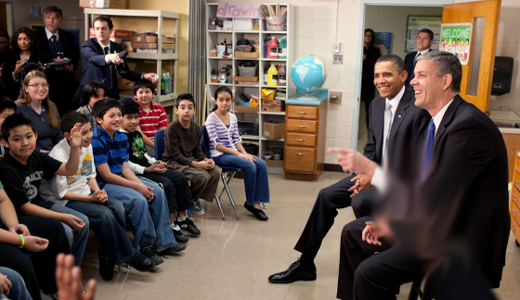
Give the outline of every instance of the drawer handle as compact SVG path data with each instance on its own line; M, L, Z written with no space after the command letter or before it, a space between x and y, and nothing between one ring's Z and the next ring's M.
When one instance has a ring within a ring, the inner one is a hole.
M518 197L517 197L514 195L512 196L514 201L518 202L519 201Z
M307 113L308 112L300 111L297 113L301 115L306 115Z
M308 126L304 125L298 125L295 127L300 128L305 128Z
M299 156L304 156L305 154L305 152L297 152L296 155Z
M297 142L305 142L305 139L296 139Z

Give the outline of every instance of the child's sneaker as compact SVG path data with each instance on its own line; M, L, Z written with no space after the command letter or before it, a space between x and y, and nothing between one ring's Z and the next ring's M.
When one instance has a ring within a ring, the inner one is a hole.
M193 208L193 212L197 214L201 215L205 214L205 210L202 208L200 200L196 202Z
M171 224L171 227L175 237L176 241L182 243L187 243L189 240L189 238L181 232L181 228L177 225L175 224Z
M157 266L163 263L164 261L158 254L154 248L152 247L151 242L150 244L143 247L142 245L140 250L141 254L153 261L156 267Z
M190 233L191 235L198 236L201 234L200 230L196 227L192 220L191 220L188 218L184 219L186 220L180 221L178 220L177 219L176 224L180 226L181 229L186 231Z

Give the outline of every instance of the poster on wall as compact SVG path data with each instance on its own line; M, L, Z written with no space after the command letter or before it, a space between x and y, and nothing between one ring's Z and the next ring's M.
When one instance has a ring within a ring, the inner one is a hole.
M375 32L375 35L374 46L380 49L381 53L381 55L391 54L392 34L391 32Z
M434 38L431 47L432 50L438 50L439 48L440 35L442 20L442 16L428 16L408 15L407 22L405 41L405 51L406 53L417 51L416 40L418 34L421 29L426 28L432 30L434 34Z
M447 23L441 25L441 41L440 50L450 52L460 59L461 65L467 65L469 60L470 52L471 39L472 23Z

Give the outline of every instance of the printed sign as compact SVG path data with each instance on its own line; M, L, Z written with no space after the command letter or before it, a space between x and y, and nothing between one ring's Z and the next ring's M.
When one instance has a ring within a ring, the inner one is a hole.
M469 60L470 54L472 23L456 23L454 24L442 24L441 29L441 41L440 50L450 52L460 59L461 65L467 65Z
M225 3L221 4L218 4L217 13L216 17L219 18L256 19L262 18L260 6L259 4L251 3Z
M442 20L442 16L425 16L409 15L408 17L407 24L405 42L405 52L412 52L417 51L416 40L420 30L424 28L427 28L433 31L434 37L431 47L432 50L439 50L440 33Z

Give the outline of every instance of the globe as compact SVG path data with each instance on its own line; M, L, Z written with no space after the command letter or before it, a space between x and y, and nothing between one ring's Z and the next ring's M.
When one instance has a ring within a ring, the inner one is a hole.
M311 95L317 93L322 87L326 80L327 72L324 64L322 60L315 56L310 55L302 57L295 62L292 66L291 71L291 77L294 84L297 89L302 93L307 95Z

